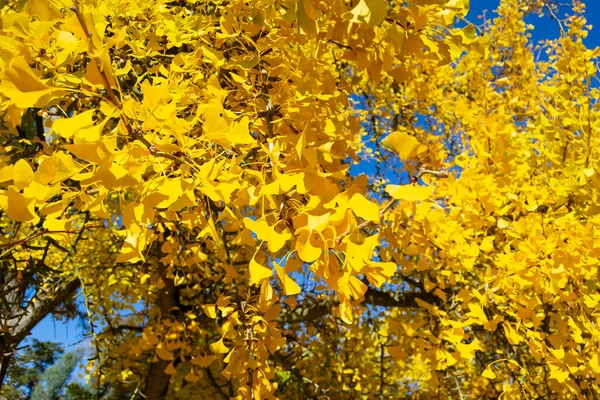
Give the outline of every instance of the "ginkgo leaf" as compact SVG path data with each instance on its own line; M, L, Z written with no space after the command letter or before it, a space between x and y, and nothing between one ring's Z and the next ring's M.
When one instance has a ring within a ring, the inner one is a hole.
M193 372L191 372L184 376L185 381L193 383L196 382L200 380L200 377Z
M183 194L182 183L180 179L165 179L158 189L158 193L167 197L155 206L158 208L168 208L172 204ZM125 169L125 174L127 173Z
M69 118L61 118L53 122L52 129L61 136L67 139L71 138L78 131L84 128L90 127L94 125L93 116L95 114L95 110L89 110L78 114L76 116Z
M496 377L496 375L491 368L491 365L488 365L485 369L482 374L483 377L490 379L495 379Z
M228 137L231 143L235 145L240 144L248 144L255 143L256 140L250 135L248 126L249 124L249 119L246 115L239 120L233 123L230 130Z
M567 370L563 367L550 364L550 369L549 378L554 379L560 383L563 383L569 378L570 374L568 370Z
M394 262L379 262L370 260L366 260L366 264L372 268L370 271L365 271L365 275L370 282L378 288L392 276L394 275L398 267Z
M231 148L231 142L228 138L227 134L230 129L228 122L223 118L222 113L216 110L208 108L203 112L205 121L202 127L204 131L203 139L214 142L226 148Z
M102 88L105 84L104 77L106 77L108 84L112 87L116 86L115 78L112 69L110 62L110 56L108 52L102 51L99 58L100 64L100 69L98 68L98 64L95 62L91 62L87 64L85 76L83 76L84 82L90 85L94 85Z
M0 183L8 181L13 180L14 176L14 165L7 165L1 168L0 169ZM599 223L600 225L600 220Z
M285 273L284 269L275 262L273 262L278 277L284 290L284 294L288 296L297 294L301 292L300 286Z
M511 345L517 345L522 341L524 341L524 338L520 335L518 333L515 329L513 329L509 322L502 325L504 326L503 327L505 332L506 338Z
M386 0L360 0L358 4L351 10L353 17L352 22L359 23L365 23L372 26L377 25L384 21L387 15L387 7L388 5Z
M174 356L172 352L168 350L162 345L159 344L159 346L155 348L156 355L161 359L164 360L169 361L174 359Z
M349 300L348 300L341 302L338 309L340 318L341 318L344 323L348 324L352 324L354 320L353 317L353 309L351 304Z
M264 280L270 278L272 275L272 270L256 262L254 256L249 263L250 281L253 284L260 284Z
M394 360L401 360L405 359L408 355L407 353L401 345L396 345L398 346L386 346L385 348L386 350L392 358Z
M211 365L216 358L216 356L212 355L207 355L205 356L197 356L192 359L191 362L194 365L202 367L207 367Z
M176 368L175 370L174 364L172 361L167 367L165 370L165 373L169 375L172 375L176 373Z
M35 207L36 203L35 199L26 197L17 190L14 186L10 186L6 192L7 200L7 206L6 211L10 220L25 222L36 222L40 219L35 212Z
M216 307L214 304L211 304L207 305L203 305L202 308L204 312L209 318L214 319L217 317L216 311Z
M347 272L337 282L339 290L339 293L343 294L346 298L358 299L362 297L367 290L367 286L355 276L354 276Z
M307 33L311 35L316 35L318 32L318 27L316 22L310 15L314 15L311 10L313 7L311 3L312 0L298 0L296 4L296 21L299 29L303 32Z
M60 95L62 91L56 88L50 87L41 81L29 66L24 57L16 57L12 59L10 67L5 71L0 83L0 92L5 96L11 100L13 104L20 108L38 107L47 104L46 98L51 94Z
M311 232L315 230L318 230L323 227L328 223L330 217L330 213L326 213L321 215L317 215L307 214L307 226L309 231Z
M61 152L53 154L51 157L44 159L35 171L35 180L42 184L47 184L62 181L69 178L78 173L80 169L76 167L72 157L68 154Z
M412 157L416 152L420 145L420 144L417 138L404 132L400 132L396 131L386 137L382 140L382 144L389 149L394 152L398 154L400 159L404 162L412 158Z
M374 203L366 199L363 195L359 193L355 193L350 200L350 205L354 213L358 216L366 220L371 221L378 223L380 222L379 207Z
M265 219L260 219L256 221L249 218L244 218L243 222L245 226L257 235L258 239L266 242L268 247L271 252L275 253L282 249L285 244L292 236L290 232L286 230L279 232L276 231L274 226L270 226Z
M296 249L298 253L300 259L305 262L312 262L316 260L320 257L323 252L323 248L317 245L318 239L318 235L312 235L308 230L303 230L299 235L296 242Z
M112 155L107 149L103 142L99 142L94 144L87 143L73 144L68 144L63 147L71 153L76 157L81 160L87 161L93 163L100 164L105 163L111 160Z
M273 289L268 280L264 280L261 286L260 292L259 301L258 305L261 310L268 310L271 306L276 300Z
M59 9L57 9L51 1L43 0L29 0L25 6L23 11L34 15L42 21L53 21L61 18L61 13Z
M223 341L223 337L218 341L210 344L210 348L213 353L216 354L223 354L228 353L230 349L224 345Z
M467 344L459 342L455 344L456 350L460 355L461 359L468 360L472 359L475 355L478 350L482 351L481 343L476 337L472 342Z
M399 200L414 201L422 201L427 199L431 196L433 192L433 188L428 186L422 186L410 184L408 185L387 185L385 190L389 194L395 199Z
M13 177L14 184L20 189L24 189L35 177L34 173L30 165L25 160L21 159L22 160L18 160L14 166Z

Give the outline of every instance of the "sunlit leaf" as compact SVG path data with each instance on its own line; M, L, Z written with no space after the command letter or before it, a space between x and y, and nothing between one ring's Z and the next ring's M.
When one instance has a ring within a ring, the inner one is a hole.
M427 199L432 196L433 190L430 186L423 186L408 184L410 185L386 185L386 192L391 195L395 199L409 201L422 201Z

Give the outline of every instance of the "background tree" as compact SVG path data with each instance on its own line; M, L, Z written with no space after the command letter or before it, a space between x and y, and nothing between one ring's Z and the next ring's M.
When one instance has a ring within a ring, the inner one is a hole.
M43 379L44 372L59 358L63 351L58 343L50 342L43 342L33 339L31 344L25 348L17 363L12 363L7 372L7 388L11 390L3 394L10 399L23 398L30 399L36 387Z
M112 381L145 398L306 398L408 397L545 398L593 397L598 391L597 275L598 271L598 107L593 83L599 52L586 49L581 39L587 34L582 4L575 0L567 16L553 1L502 0L495 19L477 27L465 21L468 5L463 1L279 1L175 2L30 0L22 9L17 3L2 10L1 107L4 124L0 204L5 213L4 256L14 261L12 280L59 304L59 289L77 282L96 354L87 370L97 391ZM525 16L544 12L561 28L561 38L532 47ZM47 135L17 135L32 115L47 118ZM23 339L5 321L5 340L11 350ZM53 266L39 282L41 264Z

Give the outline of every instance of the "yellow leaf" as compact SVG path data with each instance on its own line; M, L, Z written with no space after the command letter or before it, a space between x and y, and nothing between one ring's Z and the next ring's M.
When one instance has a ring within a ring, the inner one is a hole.
M284 269L275 262L274 261L275 270L284 290L284 293L286 296L295 295L301 292L301 289L299 285L289 277L289 275L285 273Z
M503 219L498 219L497 224L498 228L503 229L505 229L511 225L510 221Z
M14 169L13 174L13 179L14 183L19 189L23 189L28 186L29 183L33 180L35 176L33 171L29 164L25 160L21 159L16 162Z
M357 216L366 220L371 221L378 223L380 222L379 207L374 203L366 199L363 195L359 193L355 193L352 197L350 201L350 205L353 211Z
M35 172L35 180L39 183L44 185L59 182L69 178L78 172L80 169L75 167L72 156L61 152L53 154L51 157L44 159Z
M348 324L352 324L353 322L353 317L352 306L350 302L348 301L344 301L340 303L339 308L339 315L343 322L347 323Z
M6 211L10 219L14 221L29 222L36 222L40 219L35 212L35 199L26 197L19 192L14 186L10 186L6 192L7 198L7 207Z
M191 372L184 376L184 379L189 382L196 382L200 380L200 377L192 372Z
M469 302L468 307L470 311L467 315L469 318L473 319L473 322L480 324L485 324L489 322L487 317L483 309L479 304L470 303Z
M353 17L352 22L359 23L365 23L372 26L377 25L384 21L387 15L387 0L360 0L358 4L351 10Z
M140 283L143 285L151 276L150 274L146 273L144 273L140 278Z
M163 345L159 345L159 347L156 347L155 351L157 356L161 359L164 360L173 360L174 358L173 353L166 349Z
M465 334L462 328L450 328L446 330L442 333L442 339L446 340L452 343L458 343L462 341L464 337Z
M278 252L286 243L292 237L290 232L286 230L280 233L275 230L274 226L270 226L265 219L260 219L255 221L249 218L244 218L243 222L245 226L257 235L258 239L267 242L267 245L270 251L274 253Z
M20 108L25 108L42 106L47 104L47 97L55 92L59 91L57 88L53 88L48 86L41 81L27 63L24 57L14 57L11 61L11 65L5 72L0 84L0 92L13 101L13 104Z
M197 356L192 359L191 363L198 366L203 367L207 367L211 365L212 363L216 358L214 355L209 355L207 356Z
M93 120L94 110L88 110L76 115L76 116L69 118L62 118L55 121L52 126L52 129L62 137L66 139L72 138L74 134L81 129L93 126L94 122Z
M315 15L311 12L313 11L312 0L298 0L296 8L296 20L298 28L303 32L312 35L316 35L318 32L318 27L311 15Z
M255 139L250 135L248 126L249 124L249 119L246 115L239 121L233 123L229 133L229 139L232 144L250 144L255 142Z
M550 372L549 377L556 380L560 383L564 383L568 378L570 374L569 374L568 370L562 368L565 368L563 367L555 366L551 364L550 365Z
M329 212L321 215L315 215L307 214L307 226L310 232L311 232L320 228L321 228L326 225L329 220L330 214Z
M165 368L165 373L169 375L172 375L176 373L176 370L173 363L170 363L166 369Z
M54 178L51 182L52 183L63 181L68 178L69 178L81 170L75 166L72 156L61 152L56 154L56 174Z
M218 354L223 354L228 352L229 348L225 346L223 342L223 338L220 339L220 340L211 344L210 343L210 348L213 353Z
M42 21L52 21L57 20L61 18L61 12L53 5L51 1L45 0L29 0L25 6L24 11L28 14L36 17Z
M14 165L6 165L0 169L0 183L5 182L11 180L13 180L14 174ZM600 224L600 216L597 218L599 219L599 223L597 224Z
M468 360L472 359L474 357L477 350L483 350L480 343L476 337L472 342L468 344L460 343L455 344L457 350L460 355L461 359Z
M496 378L496 375L492 370L490 365L488 365L482 374L482 376L489 379L493 379Z
M78 159L86 161L97 164L106 163L111 156L106 147L102 142L95 144L88 144L90 143L81 144L65 145L64 148L76 156Z
M177 200L183 193L181 183L182 183L181 179L166 179L157 191L162 195L167 197L154 207L161 208L167 208Z
M416 152L420 144L417 138L404 132L400 132L396 131L386 137L382 140L382 144L389 149L393 151L399 155L399 157L403 162L408 160L417 153Z
M308 230L303 230L299 235L296 242L296 250L298 251L298 255L301 260L305 262L313 262L321 256L323 249L317 245L319 241L317 235L312 235Z
M593 372L597 374L600 373L600 358L598 354L599 353L596 353L588 360L588 364L591 368Z
M264 280L261 286L259 300L259 308L262 310L268 310L273 304L276 300L274 294L273 289L268 280Z
M39 183L44 185L49 183L55 179L56 173L56 158L53 156L44 159L40 164L35 172L35 180Z
M214 319L216 318L216 306L213 304L209 304L211 305L203 305L202 308L204 312L209 318Z
M203 137L206 140L211 141L224 147L230 149L231 147L231 142L227 134L231 130L227 120L221 116L223 113L213 109L208 109L204 111L205 121L203 125L204 134Z
M410 184L408 185L387 185L385 190L389 194L395 199L401 200L412 201L420 201L425 200L431 196L434 190L430 187L424 186L418 186Z
M491 252L494 248L494 244L495 236L488 236L484 238L479 246L480 250L486 253L487 253Z
M387 279L394 275L397 269L397 264L390 262L378 262L370 260L366 260L365 263L372 268L369 272L365 271L365 275L370 282L377 287L379 287L388 280Z
M399 345L395 346L389 346L385 348L393 360L402 360L407 359L408 355L406 351L404 351L403 346Z
M367 286L361 281L356 277L352 275L347 271L337 282L339 291L341 293L347 298L349 297L355 299L355 300L361 298L367 290Z
M253 257L249 264L250 279L251 283L256 284L260 284L264 280L270 278L272 275L272 270L256 262L255 258Z
M505 323L503 326L505 332L506 338L511 345L518 345L521 341L525 340L520 336L517 331L513 329L509 323Z
M173 97L170 92L169 86L165 84L157 85L153 85L148 82L149 81L145 81L139 86L143 94L143 105L147 107L148 109L153 110L159 106L168 103Z

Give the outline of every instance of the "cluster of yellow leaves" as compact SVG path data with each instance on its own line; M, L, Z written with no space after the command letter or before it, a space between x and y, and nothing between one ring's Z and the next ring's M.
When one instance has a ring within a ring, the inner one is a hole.
M110 327L94 339L110 354L97 362L99 380L129 381L150 372L139 371L148 357L170 376L182 399L191 394L184 387L205 379L230 380L240 398L294 394L304 388L379 393L464 393L483 399L502 392L511 395L581 397L598 390L600 334L597 327L600 204L598 91L592 84L599 52L584 48L585 23L580 3L575 3L564 37L545 45L547 61L535 61L524 16L544 6L538 1L502 0L497 17L476 39L475 27L452 28L453 21L467 14L466 0L255 1L175 2L30 0L23 9L5 7L1 13L0 108L6 128L0 165L0 205L14 226L42 227L65 247L74 238L50 233L80 230L84 214L121 239L122 246L105 258L88 257L64 266L60 273L78 275L86 285L90 318ZM12 137L29 107L46 116L47 143ZM407 171L415 176L419 162L434 171L447 168L453 176L439 182L430 174L417 183L389 179ZM350 174L350 163L368 159L370 151L384 168L374 180ZM345 325L332 317L317 325L309 323L328 305ZM373 288L388 296L384 302L367 304ZM136 325L143 329L125 334L116 327ZM354 107L354 97L362 95L368 107ZM427 120L428 130L415 121L415 115ZM302 325L285 319L300 314ZM293 378L301 370L306 380Z
M436 184L435 194L439 207L401 205L394 210L403 222L386 232L386 257L398 261L409 284L433 294L432 302L420 303L429 316L421 319L410 314L408 326L403 311L391 316L390 324L403 323L407 330L392 331L399 345L390 354L398 360L417 353L436 373L429 377L428 387L433 391L445 386L480 398L500 393L517 398L536 397L586 398L597 392L599 331L597 325L599 247L598 214L599 123L598 90L594 83L600 51L586 49L581 40L587 35L582 4L575 2L565 35L537 50L546 52L546 60L536 61L523 15L540 5L534 2L507 0L500 3L499 17L484 32L492 45L483 53L470 52L453 68L435 69L425 66L413 71L414 80L406 83L401 94L390 93L403 101L413 98L415 112L428 119L432 133L416 134L430 148L446 148L439 154L425 152L419 156L430 165L452 165L456 176ZM391 197L407 200L430 188L391 185L386 188ZM427 79L430 93L420 93L421 81ZM381 144L393 148L386 138Z
M340 315L345 322L353 322L353 303L361 299L367 288L361 276L378 288L394 275L397 263L373 258L380 236L362 231L364 223L381 224L385 211L367 194L367 180L350 177L348 160L360 149L359 121L350 115L349 97L362 83L349 81L345 65L354 64L359 74L379 82L382 76L401 74L408 59L417 54L441 65L458 56L473 39L469 30L449 27L455 16L465 15L469 5L463 1L360 1L352 6L345 1L181 2L29 0L23 8L7 7L2 10L0 81L0 109L5 125L14 135L26 110L32 108L45 117L46 143L21 142L5 146L1 166L0 206L14 223L41 224L48 231L82 228L73 222L83 213L121 237L122 244L113 267L90 265L80 278L93 277L98 282L86 295L93 321L103 314L113 327L123 320L117 311L142 301L155 306L150 315L151 322L135 346L116 345L110 330L94 339L113 348L107 363L123 354L124 362L114 364L121 381L129 379L133 364L127 358L155 349L155 361L206 357L209 350L227 365L223 374L240 379L239 395L269 396L275 389L269 356L284 344L276 324L279 294L292 297L302 292L297 279L304 263L338 295ZM205 348L190 343L209 333L195 321L196 313L187 313L184 321L163 316L171 309L156 305L171 284L202 307L207 318L217 318L218 339ZM398 199L423 200L430 194L411 188L389 190ZM399 142L393 139L402 158L412 153ZM25 147L29 154L16 160L16 153ZM194 382L199 376L191 371L185 380ZM211 291L207 299L197 299L204 289ZM176 373L173 361L165 372ZM214 359L202 358L205 368ZM129 323L144 323L138 316Z

